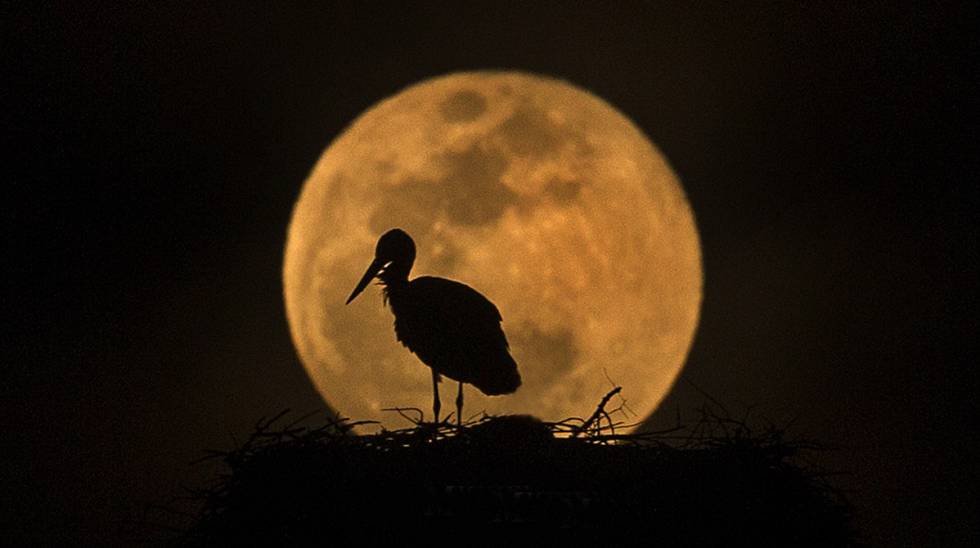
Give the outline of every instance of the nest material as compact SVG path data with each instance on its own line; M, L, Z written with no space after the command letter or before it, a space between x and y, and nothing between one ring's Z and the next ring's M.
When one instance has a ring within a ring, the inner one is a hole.
M813 443L787 441L780 429L751 430L745 422L705 406L697 424L658 432L627 434L604 408L616 391L607 395L590 418L547 423L528 416L479 417L458 427L450 423L425 423L409 409L396 410L412 422L412 427L357 436L352 429L368 423L335 418L318 427L300 426L298 422L277 427L285 413L258 423L252 436L238 448L208 455L222 460L228 469L210 488L192 493L200 507L191 524L171 540L176 545L323 545L337 539L389 543L417 540L431 544L524 542L541 534L551 544L655 544L661 546L747 545L756 546L854 546L849 507L841 495L829 487L822 476L796 463L799 453L820 448Z

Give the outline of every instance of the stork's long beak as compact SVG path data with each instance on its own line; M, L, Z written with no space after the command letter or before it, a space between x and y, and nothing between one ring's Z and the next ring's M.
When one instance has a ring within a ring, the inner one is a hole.
M345 304L349 304L353 300L363 291L373 278L377 276L384 269L384 263L375 258L372 262L363 276L347 300Z

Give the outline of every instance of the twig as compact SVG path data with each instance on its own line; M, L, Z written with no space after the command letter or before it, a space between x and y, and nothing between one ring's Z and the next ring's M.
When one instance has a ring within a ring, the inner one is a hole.
M621 386L617 386L603 397L596 410L585 423L581 426L572 434L571 438L575 438L588 429L594 421L595 422L605 412L604 407L613 396L621 392L622 388Z
M298 425L298 424L315 415L320 411L316 410L313 410L302 415L298 418L287 425L286 428L287 430L292 429Z
M628 401L624 398L620 396L622 403L615 411L620 411L624 409L634 416L638 416L636 412L628 405ZM607 369L604 366L602 370L610 386L617 387L618 385L613 381L608 373Z
M401 417L414 424L417 425L421 424L424 418L424 414L421 409L414 407L395 407L391 408L383 408L382 411L396 411ZM410 411L418 413L418 418L414 419L406 414L406 411Z

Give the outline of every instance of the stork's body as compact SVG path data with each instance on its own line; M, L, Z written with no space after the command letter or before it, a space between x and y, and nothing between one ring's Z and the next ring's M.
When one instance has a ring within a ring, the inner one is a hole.
M516 363L510 355L506 337L500 326L501 316L496 307L480 293L465 284L441 278L424 276L409 281L408 276L415 258L415 246L410 237L399 229L392 229L379 239L374 260L347 302L353 300L373 278L378 277L384 286L384 293L395 317L396 338L432 370L434 397L434 417L437 422L440 406L438 387L441 375L459 382L457 401L457 421L462 421L463 383L473 384L486 395L499 395L513 392L522 384Z

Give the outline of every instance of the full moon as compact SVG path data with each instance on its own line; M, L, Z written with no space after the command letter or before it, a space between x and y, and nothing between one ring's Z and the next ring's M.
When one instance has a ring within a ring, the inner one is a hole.
M414 238L419 252L411 276L432 275L458 280L481 292L497 306L524 384L512 395L489 397L467 386L464 415L524 413L549 421L588 416L605 393L618 384L637 422L653 411L670 389L684 364L699 320L703 281L700 245L693 214L679 181L663 155L627 117L592 93L560 80L520 72L466 72L426 80L376 104L360 116L325 150L304 184L289 226L283 270L285 304L292 338L308 374L324 399L342 415L358 420L377 420L388 426L404 425L404 420L384 407L431 408L431 371L395 339L392 315L373 288L348 307L343 304L373 256L376 239L390 228L401 227ZM452 409L456 383L443 382L444 409Z

